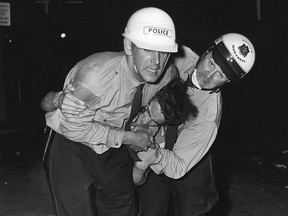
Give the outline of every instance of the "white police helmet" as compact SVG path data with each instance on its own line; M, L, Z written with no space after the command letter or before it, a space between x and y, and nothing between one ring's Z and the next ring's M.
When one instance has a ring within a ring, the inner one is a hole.
M236 33L229 33L223 35L214 41L214 43L210 49L212 51L212 55L214 60L221 68L224 73L230 81L237 81L246 75L250 71L254 64L255 60L255 50L253 45L250 40L246 37L240 34Z
M176 38L175 27L172 19L167 13L160 9L153 7L147 7L137 11L132 15L128 21L126 26L125 31L122 35L126 38L133 42L138 47L143 49L147 49L157 51L173 53L178 51L178 46L176 42Z

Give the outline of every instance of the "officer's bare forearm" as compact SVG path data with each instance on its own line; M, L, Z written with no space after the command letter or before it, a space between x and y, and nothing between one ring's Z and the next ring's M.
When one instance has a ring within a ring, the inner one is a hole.
M143 185L142 184L146 182L148 171L149 171L149 167L145 169L141 168L140 168L135 164L133 168L133 179L135 186Z

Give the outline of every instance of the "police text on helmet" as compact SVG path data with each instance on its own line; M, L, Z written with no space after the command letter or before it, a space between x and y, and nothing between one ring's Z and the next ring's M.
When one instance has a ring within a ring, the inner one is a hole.
M144 29L144 34L149 34L153 33L155 35L165 36L168 37L172 37L172 31L168 29L165 29L153 27L149 27L145 26Z

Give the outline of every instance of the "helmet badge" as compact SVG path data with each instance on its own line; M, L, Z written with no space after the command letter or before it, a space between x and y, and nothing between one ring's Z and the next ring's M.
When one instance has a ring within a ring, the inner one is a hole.
M249 47L246 45L244 44L238 47L239 51L240 54L244 57L246 57L250 51L249 52Z

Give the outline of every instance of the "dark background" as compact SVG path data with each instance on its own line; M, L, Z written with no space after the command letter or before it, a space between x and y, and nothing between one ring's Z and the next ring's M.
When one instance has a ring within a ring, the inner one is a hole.
M162 8L172 16L176 26L178 43L187 45L199 54L205 50L207 44L222 34L230 32L238 32L247 36L254 44L256 51L256 63L251 73L235 86L231 86L223 90L224 102L223 116L218 139L224 147L249 145L274 147L287 145L288 119L286 98L288 73L287 67L287 41L288 13L287 0L258 0L261 4L261 18L257 17L256 0L210 0L202 1L180 0L88 0L76 1L72 4L62 0L51 0L48 9L48 13L44 13L44 4L39 3L35 0L7 0L11 7L11 26L1 26L1 33L1 89L5 91L1 106L5 112L1 122L11 128L21 124L39 130L44 128L44 113L40 108L40 100L48 91L53 90L57 91L61 89L66 75L75 63L89 55L99 51L122 51L122 33L128 18L135 10L147 6L154 6ZM62 32L66 32L66 38L59 37Z

